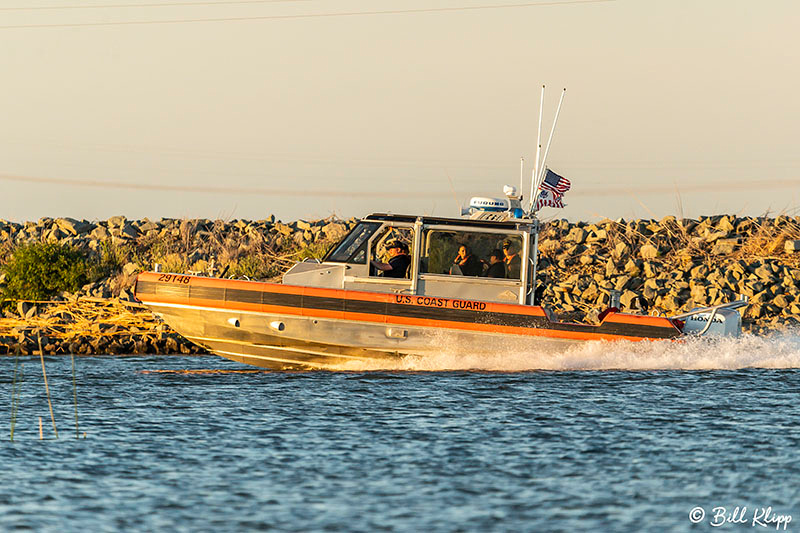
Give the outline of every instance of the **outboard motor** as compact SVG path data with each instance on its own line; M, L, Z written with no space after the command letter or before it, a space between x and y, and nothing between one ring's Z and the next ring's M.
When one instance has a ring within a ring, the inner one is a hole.
M696 308L686 313L671 317L674 320L680 320L684 321L683 333L701 336L707 335L739 337L741 330L741 315L736 309L744 307L748 304L747 296L741 296L738 300L731 302L703 308Z
M710 311L700 312L686 317L683 332L687 334L739 337L741 330L741 316L739 312L733 309L720 308Z

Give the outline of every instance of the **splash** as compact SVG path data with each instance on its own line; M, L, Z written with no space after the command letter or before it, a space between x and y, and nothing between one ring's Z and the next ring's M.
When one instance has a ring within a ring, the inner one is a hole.
M540 370L566 371L571 370L730 370L746 368L800 368L800 331L787 331L766 336L744 335L739 338L699 338L676 342L664 341L642 342L589 342L554 351L516 351L510 341L491 354L469 354L469 347L442 347L432 354L424 356L407 356L393 361L347 362L336 370L359 371L381 370L418 371L479 370L486 371L513 372Z

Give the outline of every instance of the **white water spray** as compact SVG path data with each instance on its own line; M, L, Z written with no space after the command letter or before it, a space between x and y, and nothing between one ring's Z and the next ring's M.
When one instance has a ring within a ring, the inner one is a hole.
M682 341L624 342L590 342L555 351L541 352L515 351L511 342L498 344L497 352L490 355L470 355L468 347L460 346L443 347L433 354L424 356L407 356L395 361L349 362L336 369L351 371L389 370L398 371L437 371L470 370L513 372L541 370L559 371L580 370L731 370L747 368L800 368L800 331L794 330L765 336L745 335L739 338L699 338Z

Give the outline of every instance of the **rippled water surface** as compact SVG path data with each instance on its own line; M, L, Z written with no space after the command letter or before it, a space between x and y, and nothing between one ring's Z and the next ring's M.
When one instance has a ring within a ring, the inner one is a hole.
M249 368L215 357L96 357L76 359L80 439L76 440L70 360L66 357L45 358L60 438L54 441L38 358L25 358L13 444L9 440L14 357L1 357L3 402L2 487L0 491L0 530L69 531L667 531L774 531L747 523L710 526L712 507L748 506L748 521L759 507L794 516L786 531L800 531L800 370L800 336L787 335L766 339L750 338L708 345L590 346L566 354L504 354L487 361L445 354L437 361L409 360L391 370L292 373L238 372ZM698 505L709 512L699 524L691 524L688 513ZM226 370L220 374L171 372L191 369ZM38 441L38 419L41 415L47 440Z

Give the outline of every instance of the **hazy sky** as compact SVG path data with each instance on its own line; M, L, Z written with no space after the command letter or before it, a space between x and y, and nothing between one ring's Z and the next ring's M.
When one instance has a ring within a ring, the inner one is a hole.
M519 184L519 156L525 156L528 176L534 158L540 86L546 84L544 134L548 131L562 86L568 89L547 165L573 181L564 210L544 209L543 216L579 219L732 213L800 213L800 3L795 0L623 0L421 12L404 11L524 4L513 0L304 0L228 2L161 0L1 0L0 13L0 218L22 221L53 215L100 220L119 213L131 217L263 218L273 213L281 219L360 216L375 211L451 215L472 195L501 196L503 183Z

